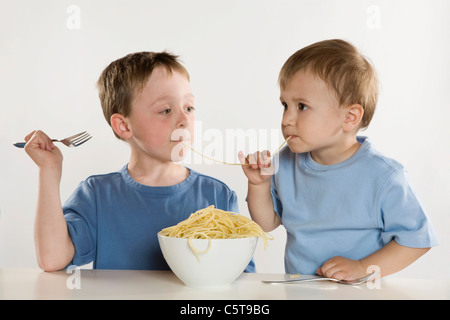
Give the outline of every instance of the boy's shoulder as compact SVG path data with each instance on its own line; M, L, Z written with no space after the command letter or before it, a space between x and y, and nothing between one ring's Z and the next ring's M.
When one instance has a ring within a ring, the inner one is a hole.
M123 180L122 176L120 171L116 171L114 172L98 174L94 174L90 175L82 181L80 183L77 188L78 189L92 190L109 189L113 186L117 187L122 184Z
M359 141L362 142L361 147L362 154L366 159L368 161L368 165L373 168L379 167L380 169L384 169L388 171L394 171L403 170L404 166L398 161L381 153L378 149L376 149L371 140L366 137L358 137Z
M113 181L117 179L121 179L121 170L113 172L98 174L94 174L89 176L84 180L88 183L104 182L109 181Z

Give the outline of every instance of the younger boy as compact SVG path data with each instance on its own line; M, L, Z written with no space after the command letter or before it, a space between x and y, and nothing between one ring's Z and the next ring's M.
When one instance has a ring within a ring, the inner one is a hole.
M128 142L131 152L129 163L117 172L92 176L82 182L62 207L59 188L62 171L62 154L45 133L36 130L27 136L25 150L39 167L39 190L35 226L35 239L38 265L46 271L60 270L70 264L81 265L93 262L93 267L101 269L169 269L158 246L157 233L164 228L176 224L198 210L213 204L220 209L238 212L237 195L223 183L215 179L198 173L172 161L172 152L181 139L172 133L178 129L187 130L192 138L194 129L194 97L191 90L188 73L175 56L167 53L140 52L128 55L111 63L102 73L98 82L99 95L104 115L117 137ZM254 271L253 261L245 271Z
M402 165L378 152L368 138L357 135L358 131L368 126L374 113L377 101L377 81L375 71L363 56L350 43L340 40L327 40L310 45L293 54L282 67L279 77L283 115L281 126L284 137L289 138L288 147L280 152L276 174L271 176L259 169L271 166L267 153L255 153L246 157L240 152L240 160L253 165L242 167L248 179L248 205L251 216L267 233L282 224L287 232L285 267L287 273L317 274L338 279L355 279L366 275L372 265L377 266L383 276L399 271L412 263L438 242L429 221L409 183Z

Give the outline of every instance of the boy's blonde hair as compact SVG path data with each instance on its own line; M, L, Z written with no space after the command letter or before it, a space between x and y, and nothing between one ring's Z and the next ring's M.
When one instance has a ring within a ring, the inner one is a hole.
M364 110L363 118L360 125L362 129L367 128L374 114L378 97L378 82L376 73L372 65L359 52L353 45L343 40L337 39L318 42L308 46L296 52L286 61L281 70L279 76L279 84L282 89L286 88L288 82L295 73L301 70L307 70L318 76L334 91L341 106L348 106L354 104L360 104Z
M189 82L189 74L182 64L178 60L178 56L165 52L156 53L154 52L136 52L128 55L112 62L102 73L97 83L98 92L104 116L109 125L111 126L111 117L115 112L127 117L131 114L131 103L136 94L140 92L145 86L153 70L158 67L164 67L170 74L175 71L185 76ZM122 139L118 135L114 132L117 138Z

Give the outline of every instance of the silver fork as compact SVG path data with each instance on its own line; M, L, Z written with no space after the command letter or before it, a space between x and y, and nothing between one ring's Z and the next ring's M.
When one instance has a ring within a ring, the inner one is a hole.
M325 281L323 280L330 281L350 285L358 285L366 282L370 280L378 274L380 272L375 272L371 274L361 278L352 280L341 280L319 276L317 276L313 275L305 278L304 277L284 280L264 280L261 282L266 283L286 283L286 284L303 282L320 281Z
M77 147L91 139L92 137L90 134L85 131L80 133L79 133L69 137L62 139L63 140L53 139L50 141L54 142L59 142L69 147ZM18 142L13 144L15 146L19 148L24 148L26 144L26 142Z

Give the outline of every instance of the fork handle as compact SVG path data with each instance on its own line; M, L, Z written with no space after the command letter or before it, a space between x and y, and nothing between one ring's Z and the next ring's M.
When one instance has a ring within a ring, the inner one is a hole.
M26 144L26 142L17 142L13 144L15 147L20 148L24 148ZM60 140L54 139L50 140L53 142L57 142Z
M16 142L18 143L14 143L13 145L18 148L24 148L26 143L27 142Z
M297 279L279 280L262 280L263 283L292 283L305 282L324 281L338 281L337 279L331 278L319 277L315 277L313 278L303 278Z

